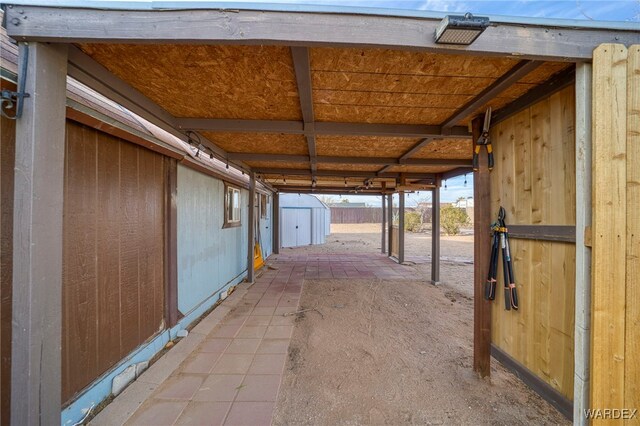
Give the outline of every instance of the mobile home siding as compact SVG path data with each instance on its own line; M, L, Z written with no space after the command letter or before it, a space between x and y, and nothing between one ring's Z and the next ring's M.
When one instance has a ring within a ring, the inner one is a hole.
M229 283L246 272L248 221L248 191L241 189L241 226L224 228L225 186L224 182L179 164L178 168L177 191L178 260L178 308L181 314L186 315L206 300L217 293Z
M165 188L164 157L151 151L72 121L67 121L67 137L65 163L63 242L63 336L62 346L63 402L69 401L79 391L164 327L164 212Z

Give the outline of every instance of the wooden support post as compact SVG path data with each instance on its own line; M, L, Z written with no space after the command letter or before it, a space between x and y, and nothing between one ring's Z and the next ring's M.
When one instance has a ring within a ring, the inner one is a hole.
M399 215L398 238L398 261L400 264L404 263L405 257L405 233L404 228L405 204L405 192L401 191L399 194Z
M584 415L584 410L589 408L589 381L590 321L591 249L585 245L585 230L591 226L591 116L592 66L588 63L577 63L576 68L575 93L576 105L576 255L574 357L574 403L573 417L575 425L587 425L588 421Z
M491 328L491 304L484 299L484 283L487 277L490 258L490 225L491 221L490 202L490 173L488 169L488 158L485 151L481 151L479 159L479 170L474 172L474 369L482 377L490 376ZM482 131L483 122L482 118L475 118L472 123L474 147Z
M385 207L386 195L383 194L381 197L382 216L381 233L381 253L384 254L386 253L386 209Z
M13 263L13 303L11 405L11 425L59 424L61 417L61 361L63 194L64 157L65 149L65 119L67 56L66 46L50 45L43 43L20 43L20 58L26 56L28 60L25 89L31 96L25 99L23 113L16 123L15 187Z
M254 172L250 172L249 175L250 178L249 183L249 200L248 207L249 205L248 218L248 239L247 270L247 280L250 284L254 282L254 276L255 272L254 267L255 233L255 197L256 193L255 188L256 185Z
M165 280L165 316L168 327L172 327L178 323L178 303L177 296L178 290L177 251L178 240L177 239L177 163L176 159L170 158L166 158L166 179L167 185L166 202L165 257L165 269L166 273Z
M388 219L387 240L387 252L388 256L392 256L392 244L393 222L393 194L391 193L386 197L388 198L387 203L387 215Z
M436 180L436 186L432 191L432 249L431 282L434 285L438 285L440 281L440 205L440 179L439 176Z
M273 195L273 211L272 228L273 232L272 241L272 250L274 254L280 254L280 216L279 197L279 193L275 192Z

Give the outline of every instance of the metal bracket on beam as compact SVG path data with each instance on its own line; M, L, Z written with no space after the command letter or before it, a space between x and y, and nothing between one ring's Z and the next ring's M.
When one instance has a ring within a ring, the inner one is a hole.
M4 90L0 91L0 114L7 119L14 120L22 116L24 99L30 97L30 94L25 92L25 84L28 62L28 44L24 44L20 46L19 59L19 74L17 91ZM11 115L6 112L14 108L15 106L15 114Z

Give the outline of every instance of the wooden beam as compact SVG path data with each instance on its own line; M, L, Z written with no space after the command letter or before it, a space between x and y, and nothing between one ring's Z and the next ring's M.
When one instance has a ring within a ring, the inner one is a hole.
M63 215L67 54L67 47L38 43L20 44L20 56L29 58L24 90L31 95L25 99L23 114L16 124L15 184L13 262L12 363L11 392L11 425L59 424L61 409L61 364Z
M432 125L392 124L368 123L351 123L329 122L315 122L315 133L318 135L348 135L392 137L411 137L434 138L444 136L442 126ZM466 126L453 126L447 136L458 138L466 138L470 139L471 135Z
M523 95L492 114L492 126L520 112L534 104L548 97L552 94L574 83L575 79L575 70L574 65L554 75L542 84L535 87Z
M515 239L522 239L544 241L550 241L576 243L576 227L569 225L533 225L519 224L517 225L508 225L508 231L509 237Z
M255 173L251 172L249 174L249 181L248 224L247 223L248 231L247 275L247 283L254 283L255 274L254 261L255 238L256 216L256 205L255 201L256 189Z
M364 190L366 189L357 189L354 187L343 188L345 187L319 187L313 188L309 186L278 186L278 191L282 193L294 193L317 194L330 194L335 195L356 193L360 194L375 195L381 195L381 191L374 189Z
M307 133L306 136L312 174L313 175L317 169L316 160L316 148L315 135L313 131L314 122L312 86L309 51L307 47L294 47L290 47L296 77L298 94L305 130L311 128L311 132Z
M384 193L381 197L382 218L381 229L381 253L384 254L386 253L386 221L387 223L386 213L385 202L387 197ZM383 190L386 188L382 188Z
M472 173L472 172L473 171L466 167L459 167L443 173L442 172L441 176L443 180L451 179L455 177Z
M484 299L484 284L488 274L489 256L491 213L490 174L488 168L487 154L482 151L479 160L479 170L474 172L474 278L473 282L474 288L474 370L482 377L490 376L491 326L491 303ZM483 120L477 117L472 123L474 142L479 138L482 131Z
M570 420L574 420L575 424L580 422L580 418L585 419L584 412L580 412L578 417L572 417L574 403L569 399L541 378L501 349L498 346L491 344L491 355L507 369L512 372L534 391L558 410L563 415Z
M486 88L478 95L454 113L441 124L444 130L452 127L475 112L484 105L521 79L532 71L539 67L543 63L540 61L525 61L520 62Z
M442 127L435 125L388 124L370 123L324 122L315 122L312 128L308 125L305 129L305 123L301 121L219 119L201 118L174 118L177 128L184 130L224 132L301 134L359 136L404 137L419 137L430 138L443 137ZM472 138L466 126L453 126L448 133L447 137L464 138Z
M629 30L614 30L603 28L579 28L567 24L558 29L558 21L549 20L539 25L494 22L471 46L459 46L436 43L433 35L442 17L426 17L415 12L404 12L404 16L393 16L343 12L339 13L298 12L265 10L217 9L215 4L199 5L209 10L169 10L132 10L128 11L65 7L18 6L6 9L7 34L17 41L42 41L58 43L86 43L97 42L128 43L231 44L256 45L371 47L419 50L453 54L511 57L515 54L524 59L567 61L591 60L593 49L600 44L617 42L629 45L640 43L640 34L629 26Z
M281 245L280 242L280 196L278 192L272 194L273 200L273 218L272 229L273 233L272 240L272 250L274 254L279 254Z
M591 117L592 65L587 63L577 64L575 81L576 125L576 234L575 316L574 341L574 407L573 416L577 426L588 426L589 421L583 414L585 409L590 408L589 401L589 386L590 376L589 372L590 344L591 270L591 250L585 234L587 229L591 230L592 212L592 203L591 199L592 185L592 164Z
M402 191L398 193L399 195L399 215L398 238L398 263L404 263L405 257L405 232L404 228L405 220L405 193L406 192Z
M424 147L435 139L436 138L424 138L417 143L410 149L403 154L400 158L400 160L404 160L407 159L419 151Z
M354 177L385 179L399 178L402 173L387 173L376 175L376 172L348 171L318 170L315 176L334 177L345 177L343 178ZM302 176L310 176L311 172L307 169L268 168L255 168L254 171L262 175ZM435 175L432 173L403 173L403 175L410 179L433 179Z
M467 167L470 171L471 167L471 160L459 159L399 159L391 157L355 157L351 156L347 157L333 156L316 156L317 163L336 164L389 165L412 165L435 166ZM309 156L301 155L277 154L232 153L228 153L226 157L230 160L252 161L287 162L293 163L309 161ZM385 173L380 171L377 173Z
M387 253L389 257L392 256L392 244L393 222L393 193L388 193L387 214L388 218L387 241Z
M407 159L416 153L425 146L433 140L432 138L424 138L417 143L400 157L399 158L399 162ZM378 173L383 173L388 171L391 167L389 164L378 171Z
M440 179L438 179L436 186L432 191L432 242L431 265L431 283L437 286L440 282Z

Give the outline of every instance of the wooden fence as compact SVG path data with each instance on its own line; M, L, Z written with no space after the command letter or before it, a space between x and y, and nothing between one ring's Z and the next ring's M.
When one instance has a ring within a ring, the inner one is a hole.
M640 158L640 45L626 47L620 44L603 44L594 51L593 66L592 154L593 168L592 264L591 349L591 408L640 408L640 244L637 239L640 234L640 172L638 165ZM624 424L637 422L637 418ZM597 424L607 422L600 419Z
M382 209L374 207L331 207L331 224L338 224L371 223L382 223ZM422 210L423 222L427 223L431 221L431 208ZM405 212L410 212L418 210L413 208L405 208ZM394 215L397 215L398 209L394 207Z

